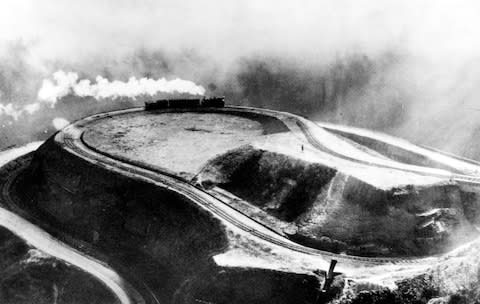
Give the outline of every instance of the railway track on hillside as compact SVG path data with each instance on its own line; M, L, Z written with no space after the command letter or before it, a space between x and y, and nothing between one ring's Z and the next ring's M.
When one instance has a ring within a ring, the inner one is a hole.
M407 263L419 263L420 259L394 258L375 258L337 254L295 244L282 236L278 235L278 237L263 233L242 221L235 216L221 208L217 205L221 204L242 216L246 216L243 213L225 204L220 200L208 193L175 176L171 176L168 172L159 172L157 171L149 173L142 170L152 170L139 167L141 171L130 167L131 165L125 162L119 163L114 156L107 153L101 153L102 156L112 157L112 161L105 162L105 168L110 169L109 167L114 166L123 171L129 174L138 175L162 184L167 188L172 189L203 207L238 228L260 239L281 247L305 254L321 256L325 258L336 259L340 261L345 260L377 265ZM75 142L69 138L65 138L65 143L67 147L80 154L91 157L92 155L83 154L83 150L79 148ZM248 219L255 221L258 225L262 225L264 229L274 231L269 228L250 218ZM99 164L103 162L100 157L94 160Z
M292 119L301 131L309 143L318 150L341 159L349 161L353 163L362 164L367 166L387 169L398 170L425 176L430 176L450 179L462 183L466 183L480 187L480 176L475 176L459 174L455 173L443 174L422 170L422 166L409 165L403 166L398 166L385 164L378 162L368 161L351 157L345 154L336 151L327 147L319 141L312 132L310 127L307 124L307 119L291 113L274 111L274 110L254 108L252 107L232 106L227 108L231 108L238 111L252 111L256 113L273 116L281 120ZM480 162L466 159L441 151L427 147L426 148L437 153L469 163L472 165L477 165L480 172ZM313 126L316 127L323 128L319 126Z
M44 230L29 222L32 218L26 211L21 208L15 198L12 197L12 187L16 182L19 175L25 168L25 164L19 158L9 161L10 167L7 178L0 180L0 202L5 208L0 208L0 225L8 229L34 247L56 258L72 265L90 274L111 290L112 294L123 304L146 304L145 300L136 289L121 277L106 263L86 253L78 247L90 247L90 245L78 240L72 238L61 231L54 231L64 238L69 239L69 242L57 239L49 234ZM73 242L77 246L70 246Z
M89 125L101 119L108 119L121 115L143 111L143 107L130 109L96 114L77 121L55 135L55 143L72 154L100 167L134 178L153 183L182 195L220 219L226 224L237 229L259 241L290 251L310 256L317 257L326 261L333 259L337 260L341 265L351 265L356 268L395 265L394 269L412 269L429 265L437 260L437 256L414 258L367 257L337 254L304 246L291 241L283 235L229 205L221 199L192 184L189 180L183 178L168 170L96 149L83 140L83 133ZM313 124L304 118L293 114L264 109L231 106L223 108L207 109L176 109L158 110L157 113L182 111L207 112L234 114L249 112L274 117L280 120L291 130L314 148L333 157L357 164L374 167L403 171L415 174L452 180L461 184L467 184L476 187L480 187L480 177L447 172L443 174L428 171L428 166L423 172L420 166L398 166L352 157L341 151L336 151L322 143L316 136ZM18 172L14 171L8 179L0 184L2 199L14 209L21 207L10 196L10 189L16 178ZM140 297L130 299L135 303L140 304L145 301ZM155 293L148 289L142 293L148 298ZM381 267L374 271L383 271ZM479 163L470 162L475 166ZM153 299L149 302L155 303Z
M76 122L65 129L54 138L57 143L79 157L97 165L120 173L159 184L164 187L172 190L188 198L228 223L241 230L261 240L286 249L300 253L317 256L327 259L335 259L341 262L349 262L362 263L366 265L407 264L414 264L421 263L430 258L410 258L368 257L355 256L333 253L300 245L291 241L274 231L237 210L207 192L170 172L165 172L147 165L110 154L104 151L100 151L84 142L82 138L84 128L91 122L102 118L134 112L130 109L124 112L120 111L113 112L106 114L98 114ZM234 111L247 111L250 109L240 108L234 108ZM255 112L260 111L255 108Z
M464 175L454 173L448 174L443 174L431 172L427 172L420 170L411 169L407 168L399 168L399 167L356 159L337 152L326 147L319 142L312 133L306 124L300 121L297 121L297 124L304 134L309 143L316 148L321 151L349 161L375 167L396 170L400 170L406 172L412 173L425 176L431 176L441 178L445 178L456 181L462 183L467 183L471 185L480 186L480 177Z

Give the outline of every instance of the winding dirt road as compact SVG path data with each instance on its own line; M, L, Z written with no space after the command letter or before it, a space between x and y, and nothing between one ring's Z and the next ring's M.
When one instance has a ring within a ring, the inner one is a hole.
M58 240L42 229L14 213L4 208L0 207L0 225L12 232L29 244L34 247L53 257L73 265L90 274L108 287L122 304L144 304L145 302L138 292L134 289L110 267L104 263L77 250ZM36 149L39 144L29 144L29 145L0 153L0 166L16 159ZM6 183L2 185L2 197L0 200L4 205L12 205L9 193L11 183L14 182L18 172L11 172Z
M78 121L67 127L55 137L55 142L70 152L92 163L120 173L156 183L189 198L221 219L233 228L238 229L269 243L297 252L305 254L319 256L327 260L334 258L338 260L340 264L344 263L368 266L390 264L410 264L423 263L428 264L432 262L432 258L384 258L352 256L336 254L303 246L293 242L288 239L226 204L222 201L192 184L188 181L172 174L146 164L110 154L106 151L100 151L83 141L82 136L90 123L108 117L143 111L143 108L134 108L126 110L97 114ZM432 175L480 185L480 179L474 176L454 174L444 170L407 165L390 160L379 159L360 151L355 151L348 155L341 154L333 145L325 146L323 141L317 137L318 132L326 132L317 125L301 117L288 113L254 108L240 107L226 107L205 110L205 111L234 114L243 112L247 112L270 116L280 119L294 132L300 131L313 146L338 158L364 165L384 167L413 172L423 175ZM339 138L334 135L326 135L331 137L330 144Z
M230 206L218 198L193 185L188 181L169 172L164 172L153 166L98 150L84 142L82 136L90 123L113 116L143 111L143 107L98 114L80 120L68 126L55 136L55 143L70 153L98 166L161 186L185 196L220 219L233 230L253 238L288 251L318 258L326 262L321 265L327 265L331 259L337 259L342 272L361 278L363 269L373 269L368 275L384 275L386 270L385 265L395 265L397 271L404 272L411 268L419 267L424 268L434 263L438 257L416 258L386 258L350 256L341 254L336 254L303 246L295 243ZM476 176L476 172L480 172L480 167L475 162L471 162L426 149L421 152L444 162L447 166L454 167L456 172L465 172L465 174L452 173L448 170L411 165L375 156L350 145L325 129L303 118L289 113L245 107L224 107L226 108L204 109L204 111L235 114L244 112L255 113L274 117L282 121L296 136L302 136L316 149L331 156L356 165L371 166L448 179L472 187L480 186L480 178ZM125 282L111 268L57 241L43 231L12 213L1 208L0 213L0 225L4 225L36 247L63 260L78 266L101 280L115 293L122 303L139 303L125 288Z

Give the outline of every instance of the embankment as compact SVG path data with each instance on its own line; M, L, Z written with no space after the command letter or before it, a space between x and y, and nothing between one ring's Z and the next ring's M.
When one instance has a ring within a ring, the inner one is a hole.
M467 210L478 209L477 194L462 191L458 185L452 182L421 185L400 185L396 187L381 187L327 165L303 160L287 155L257 148L250 145L246 145L213 158L197 177L205 187L218 186L253 204L282 221L296 226L297 232L289 236L294 240L316 248L359 255L402 256L431 254L441 252L472 237L477 232L471 223L478 223L478 218Z
M371 137L363 136L354 133L346 132L336 129L324 127L328 131L341 136L363 146L376 151L383 155L387 156L391 159L406 164L433 168L444 169L456 173L462 174L463 172L457 170L451 166L448 166L424 155L407 150L395 145L384 142Z
M52 257L32 247L3 227L0 227L0 303L8 304L33 303L63 303L96 304L118 303L117 299L107 288L88 274L74 267Z
M230 243L225 225L217 218L184 196L155 184L138 179L133 176L121 175L95 163L91 163L66 151L56 144L52 138L37 150L29 167L20 177L15 187L16 194L22 203L21 207L28 210L51 225L93 246L108 258L108 263L121 268L121 273L126 273L134 276L136 282L143 282L155 293L162 303L169 303L187 282L211 282L196 289L205 291L214 290L212 301L228 297L229 289L222 288L214 278L220 273L230 273L230 269L217 266L212 257L227 250ZM293 290L269 289L265 291L263 286L255 286L256 293L251 298L253 302L268 301L269 297L286 299L283 303L306 303L317 296L319 283L315 276L305 275L297 275L303 279L312 282L294 302L283 296ZM285 286L298 279L289 273L264 270L257 275L258 280L265 282L265 288L282 281ZM248 278L255 269L245 268L240 277ZM179 303L196 303L193 298L187 297ZM241 302L242 294L241 289L236 295Z

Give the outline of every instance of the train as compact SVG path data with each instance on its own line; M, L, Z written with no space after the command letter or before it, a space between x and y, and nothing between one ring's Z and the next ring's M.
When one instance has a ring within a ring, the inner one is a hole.
M186 108L209 108L213 107L216 108L220 108L225 106L225 97L212 97L205 97L193 99L190 98L186 99L162 99L151 101L145 101L145 109L146 111L162 109L177 108L185 109Z

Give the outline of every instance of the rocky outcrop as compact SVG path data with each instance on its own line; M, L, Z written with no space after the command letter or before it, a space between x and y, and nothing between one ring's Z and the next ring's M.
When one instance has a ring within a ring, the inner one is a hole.
M204 185L215 184L220 186L256 205L261 207L276 215L281 219L291 221L307 210L335 174L335 170L318 164L310 164L303 161L293 159L283 155L255 149L250 146L245 146L235 150L231 151L212 161L196 178Z
M218 186L255 205L279 220L296 226L290 237L294 240L309 246L336 252L346 252L351 254L392 256L405 255L422 255L444 251L454 244L470 239L476 232L465 212L466 208L478 205L476 194L463 192L456 184L450 182L419 186L407 185L385 188L323 164L301 160L291 156L246 145L230 151L211 160L197 176L197 182L207 188Z

